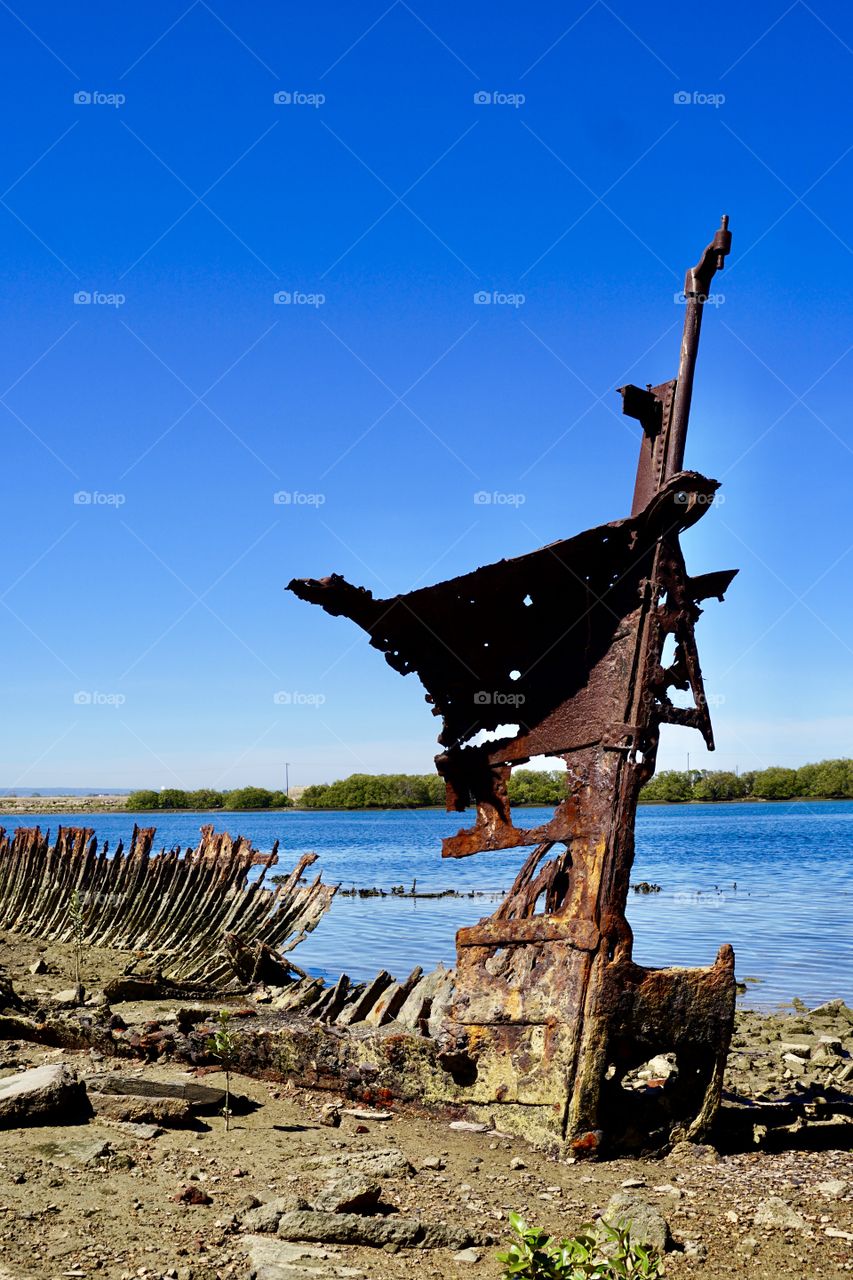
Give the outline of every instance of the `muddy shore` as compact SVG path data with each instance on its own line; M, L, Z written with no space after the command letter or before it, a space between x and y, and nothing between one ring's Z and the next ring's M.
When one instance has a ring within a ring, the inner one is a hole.
M723 1154L711 1147L681 1147L659 1159L622 1159L592 1163L551 1159L516 1137L451 1129L449 1115L396 1105L360 1108L326 1093L237 1075L231 1084L239 1099L228 1133L218 1109L141 1128L102 1113L71 1123L0 1128L0 1280L166 1278L170 1280L294 1280L299 1276L402 1277L413 1269L426 1280L473 1275L498 1280L497 1248L507 1239L507 1211L514 1209L556 1234L572 1234L596 1216L625 1184L664 1213L676 1246L666 1254L666 1275L674 1277L839 1277L853 1271L853 1119L844 1107L826 1128L795 1125L775 1136L778 1150L748 1149ZM853 1012L837 1001L818 1013L792 1007L777 1014L740 1013L726 1081L730 1096L770 1100L791 1096L853 1099ZM362 1166L381 1170L381 1202L395 1211L394 1219L446 1225L476 1241L473 1246L425 1248L369 1248L359 1244L286 1244L274 1230L258 1231L258 1218L242 1217L254 1201L287 1212L315 1204L329 1183ZM65 1063L94 1090L110 1072L160 1085L224 1085L223 1072L166 1062L117 1061L90 1050L71 1051L0 1040L0 1084L30 1066ZM0 934L0 962L20 995L49 1005L71 981L70 947ZM128 1025L172 1026L179 1010L167 1001L112 1007ZM87 951L82 979L92 993L125 967L127 954ZM342 1106L339 1128L321 1122L336 1099Z

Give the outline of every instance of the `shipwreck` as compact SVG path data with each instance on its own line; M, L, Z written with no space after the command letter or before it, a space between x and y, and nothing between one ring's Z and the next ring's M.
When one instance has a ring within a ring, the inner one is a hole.
M722 598L737 570L689 576L679 544L680 534L710 510L718 483L684 467L684 453L703 310L713 278L731 249L727 218L686 278L684 326L677 377L657 385L621 387L623 412L640 424L639 458L630 516L430 587L381 600L338 575L290 582L294 594L362 627L396 672L418 675L442 724L436 766L446 784L448 810L476 809L476 823L443 843L444 858L533 846L508 895L492 916L458 932L455 990L438 1033L440 1065L465 1099L495 1116L500 1127L524 1129L587 1153L620 1141L639 1126L697 1139L707 1133L719 1103L735 1008L734 956L726 944L710 969L647 969L634 964L626 909L638 792L654 771L661 724L695 727L713 750L713 735L694 634L704 599ZM566 794L548 823L531 830L515 825L506 789L511 770L537 756L557 757L566 764ZM621 1087L626 1072L664 1052L676 1055L678 1084L638 1116L637 1100ZM516 724L496 738L511 708ZM688 694L688 706L673 701L674 689ZM665 666L665 644L671 636L675 651Z

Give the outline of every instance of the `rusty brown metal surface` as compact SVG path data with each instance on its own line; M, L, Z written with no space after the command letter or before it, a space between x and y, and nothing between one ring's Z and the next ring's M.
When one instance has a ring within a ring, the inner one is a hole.
M714 744L694 632L702 600L723 596L737 570L689 576L678 536L711 509L718 482L682 468L703 308L713 277L731 248L726 218L686 280L684 329L677 377L652 388L622 387L623 410L642 430L631 516L421 590L381 600L337 575L290 582L294 594L359 624L397 672L417 673L442 724L436 765L446 784L448 809L476 808L475 824L443 842L446 858L534 845L508 896L492 917L458 933L456 997L444 1030L447 1071L468 1080L471 1101L542 1106L554 1131L584 1151L624 1138L624 1118L613 1100L613 1079L653 1054L671 1050L679 1056L680 1095L668 1101L658 1127L699 1135L706 1130L717 1104L734 1013L733 958L725 947L710 970L645 971L632 964L632 934L624 914L634 853L634 822L639 791L654 771L661 724L677 724L699 730L709 750ZM507 788L512 769L544 754L566 764L566 794L547 823L529 830L514 824ZM674 639L674 657L664 666L664 645ZM674 702L673 690L689 695L687 705Z

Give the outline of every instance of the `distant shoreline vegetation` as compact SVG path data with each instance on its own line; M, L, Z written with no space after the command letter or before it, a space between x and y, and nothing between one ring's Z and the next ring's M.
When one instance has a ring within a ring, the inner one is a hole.
M178 789L144 790L131 792L127 799L127 811L222 810L275 810L293 807L293 801L282 791L273 791L252 786L224 792L211 789L188 791Z
M185 791L174 789L133 791L127 798L127 811L278 810L288 808L340 810L444 808L445 798L444 781L437 775L382 775L354 774L342 780L305 787L295 802L283 792L250 787L224 792L208 789ZM806 799L853 799L853 759L835 759L791 769L779 766L741 773L703 770L664 771L652 778L641 791L640 801L646 803L671 803ZM546 771L518 769L511 776L508 789L512 806L555 806L565 795L565 773L561 770Z

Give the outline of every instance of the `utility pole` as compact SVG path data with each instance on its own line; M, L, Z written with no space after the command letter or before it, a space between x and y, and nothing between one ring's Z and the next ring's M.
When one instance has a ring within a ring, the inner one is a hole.
M289 762L285 762L286 780L286 794L289 798Z

